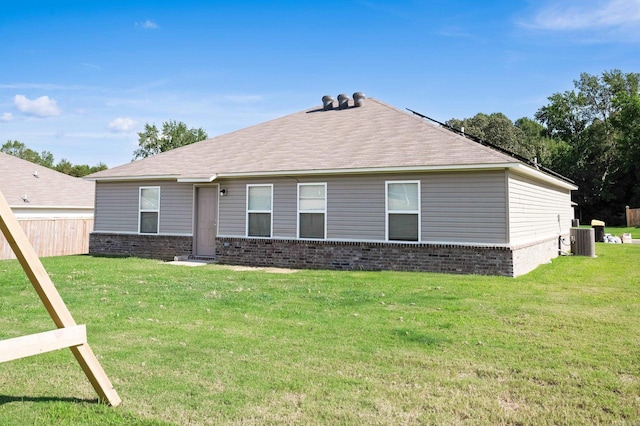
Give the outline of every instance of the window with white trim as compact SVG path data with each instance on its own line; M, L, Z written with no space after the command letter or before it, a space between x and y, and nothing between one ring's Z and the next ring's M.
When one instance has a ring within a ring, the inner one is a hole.
M298 238L319 239L325 239L326 231L326 183L298 183Z
M157 234L159 230L160 194L160 187L139 187L139 233L144 234Z
M408 241L420 241L420 181L386 181L386 218L387 240Z
M247 184L247 209L246 232L248 237L271 237L272 223L272 214L273 184L257 184L255 185Z

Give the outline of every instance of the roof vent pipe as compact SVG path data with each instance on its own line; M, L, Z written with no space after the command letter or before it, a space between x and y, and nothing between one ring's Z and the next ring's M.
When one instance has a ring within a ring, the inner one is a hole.
M326 110L331 110L334 108L333 101L334 103L334 99L333 97L329 95L326 95L322 97L323 106L323 110L328 111Z
M348 107L348 103L350 99L348 95L344 94L339 94L338 97L339 109L347 109Z
M352 95L354 100L354 105L355 107L359 107L363 106L364 102L364 101L366 98L365 94L361 92L356 92Z

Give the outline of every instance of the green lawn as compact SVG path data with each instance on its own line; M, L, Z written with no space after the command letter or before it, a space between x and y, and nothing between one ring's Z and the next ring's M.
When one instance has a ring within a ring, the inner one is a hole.
M605 233L609 233L613 235L619 237L623 235L621 234L627 233L631 234L632 238L636 239L640 239L640 227L613 227L605 226Z
M87 324L89 342L124 402L116 409L96 402L96 395L68 349L0 364L0 425L54 425L347 424L639 424L640 416L640 245L596 245L597 258L563 257L520 278L386 272L272 271L238 271L215 265L194 268L166 265L151 260L99 258L80 256L42 259L78 324ZM0 266L0 339L53 329L53 324L16 261L1 261Z

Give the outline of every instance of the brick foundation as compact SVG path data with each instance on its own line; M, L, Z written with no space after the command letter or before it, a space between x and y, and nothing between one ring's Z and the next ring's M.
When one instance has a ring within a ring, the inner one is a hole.
M236 265L281 267L299 269L375 270L417 271L450 273L513 276L514 272L512 250L505 247L489 247L436 244L371 243L316 241L282 240L235 238L220 238L216 238L216 259L219 263Z
M191 255L193 247L193 238L189 236L142 235L129 234L99 233L94 232L90 234L89 243L89 254L94 255L105 255L130 256L163 260L173 260L175 256Z
M522 275L557 256L557 238L515 248L420 243L416 244L282 240L217 237L216 242L216 262L223 264L254 266L267 266L300 269L368 270L391 270L510 276ZM142 235L128 234L101 233L90 233L89 255L107 255L130 256L163 260L173 260L175 256L187 256L193 253L193 238L189 236Z

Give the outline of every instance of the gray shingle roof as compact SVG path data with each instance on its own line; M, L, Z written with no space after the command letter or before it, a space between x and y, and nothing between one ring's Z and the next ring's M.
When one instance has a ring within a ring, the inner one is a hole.
M4 153L0 152L0 190L11 207L36 207L67 208L74 207L93 208L95 183L82 180ZM22 200L26 194L28 202Z
M204 178L219 175L265 174L274 172L343 171L369 169L412 168L510 164L517 163L515 159L369 97L362 107L325 111L320 107L316 107L144 159L93 174L92 179L130 178L160 176L174 176L179 179Z

